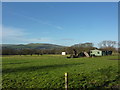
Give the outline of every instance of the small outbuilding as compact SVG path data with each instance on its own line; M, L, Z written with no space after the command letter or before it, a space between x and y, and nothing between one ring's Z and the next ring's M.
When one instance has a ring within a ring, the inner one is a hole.
M62 52L62 55L66 55L66 52Z
M94 49L96 50L90 50L90 56L102 56L102 51L100 50Z

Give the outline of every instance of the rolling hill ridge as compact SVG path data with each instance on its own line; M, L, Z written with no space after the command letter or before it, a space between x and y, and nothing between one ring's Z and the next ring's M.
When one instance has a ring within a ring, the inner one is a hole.
M16 44L18 45L14 44L2 44L2 48L6 48L19 49L54 49L66 47L64 46L53 44L39 43L31 43L29 44Z

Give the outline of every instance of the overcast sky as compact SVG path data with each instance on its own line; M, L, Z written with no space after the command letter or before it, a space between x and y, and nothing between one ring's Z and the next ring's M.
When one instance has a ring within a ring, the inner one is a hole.
M6 2L2 3L2 15L3 35L3 43L12 44L16 44L37 43L50 43L55 44L68 46L79 43L91 42L95 44L99 43L101 41L106 40L110 40L117 41L118 39L118 3L116 2L88 2L65 2L60 2L56 3L50 2L42 3L44 2L35 2L37 3L31 2L27 2L9 3Z

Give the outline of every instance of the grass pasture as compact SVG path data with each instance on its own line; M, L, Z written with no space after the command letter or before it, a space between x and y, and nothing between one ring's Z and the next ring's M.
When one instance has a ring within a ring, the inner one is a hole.
M81 58L73 58L67 59L66 56L56 55L43 55L41 56L3 56L2 59L2 83L2 87L5 88L64 88L64 73L67 72L68 72L68 87L71 88L96 88L100 87L109 88L115 88L119 86L120 86L119 82L118 67L118 60L118 56L106 56L102 57L86 58L87 57Z

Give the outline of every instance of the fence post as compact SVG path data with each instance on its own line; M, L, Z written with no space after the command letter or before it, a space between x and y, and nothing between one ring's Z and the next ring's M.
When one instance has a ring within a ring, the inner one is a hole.
M68 90L68 73L65 73L65 90Z

